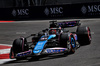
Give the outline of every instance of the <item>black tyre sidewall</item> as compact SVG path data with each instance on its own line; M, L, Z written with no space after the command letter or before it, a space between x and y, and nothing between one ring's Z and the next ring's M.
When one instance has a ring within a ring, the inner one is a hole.
M26 51L28 51L27 39L26 41L26 39L18 38L20 39L15 39L13 43L13 48L14 54ZM26 44L26 45L25 46L25 44Z
M69 48L67 47L67 41L72 42L70 41L71 36L70 35L71 33L68 36L68 33L63 33L63 34L61 34L61 36L60 36L60 44L61 46L66 48L66 47ZM70 42L71 50L69 50L71 54L72 53L72 54L75 53L75 48L73 48ZM70 37L70 38L69 37Z
M60 46L63 47L67 47L67 42L69 39L68 34L66 33L62 33L60 36Z
M78 27L76 33L77 33L78 41L80 45L87 45L91 43L91 41L89 37L90 36L91 38L91 35L90 28L86 26L80 26L82 27Z
M22 40L20 39L15 39L13 43L13 48L14 54L22 52Z

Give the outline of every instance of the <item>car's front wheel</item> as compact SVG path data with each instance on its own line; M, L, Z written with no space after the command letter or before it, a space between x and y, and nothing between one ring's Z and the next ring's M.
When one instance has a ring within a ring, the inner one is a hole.
M68 50L68 52L72 53L76 53L75 52L76 45L75 40L72 34L71 33L67 34L69 33L62 33L60 36L60 46L63 47L67 48Z
M16 55L18 53L26 51L28 51L28 47L27 42L25 38L18 38L20 39L15 39L13 43L13 48L12 46L13 50L12 48L14 55ZM17 56L16 59L19 59Z

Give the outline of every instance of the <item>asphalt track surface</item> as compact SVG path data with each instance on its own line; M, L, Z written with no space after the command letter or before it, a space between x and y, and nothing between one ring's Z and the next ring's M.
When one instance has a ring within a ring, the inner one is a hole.
M71 54L66 56L64 56L61 54L57 55L53 55L42 58L38 61L33 61L32 59L28 60L16 61L11 61L1 65L0 66L100 66L100 19L80 19L83 26L89 26L91 28L92 36L92 41L90 45L82 46L78 49L76 50L75 54ZM28 36L29 34L36 33L44 29L49 27L49 20L42 20L38 21L19 21L11 23L0 23L0 43L5 44L10 44L10 45L12 44L14 39L19 38L21 36ZM70 31L75 31L76 27L74 28L70 28L69 27ZM61 19L60 21L62 21Z

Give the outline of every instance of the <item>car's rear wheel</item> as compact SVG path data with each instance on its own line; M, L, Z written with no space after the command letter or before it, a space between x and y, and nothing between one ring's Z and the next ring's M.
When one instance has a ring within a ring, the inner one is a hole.
M78 41L80 45L87 45L91 43L91 32L89 27L83 26L79 26L77 29L76 34L77 32Z

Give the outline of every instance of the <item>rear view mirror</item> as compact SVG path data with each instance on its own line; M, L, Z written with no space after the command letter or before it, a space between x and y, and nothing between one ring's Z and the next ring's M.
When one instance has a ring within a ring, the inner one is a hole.
M42 30L44 32L47 30Z

